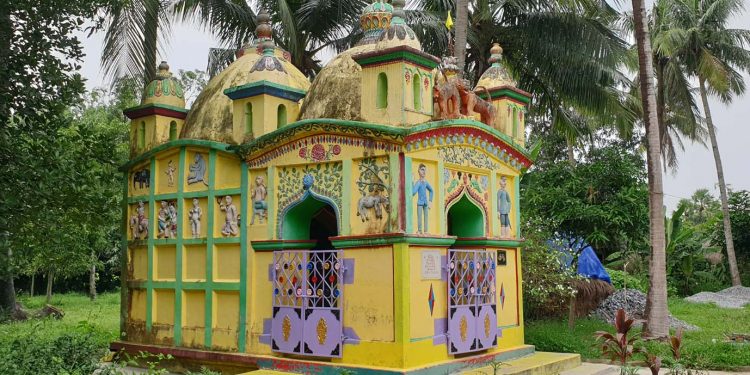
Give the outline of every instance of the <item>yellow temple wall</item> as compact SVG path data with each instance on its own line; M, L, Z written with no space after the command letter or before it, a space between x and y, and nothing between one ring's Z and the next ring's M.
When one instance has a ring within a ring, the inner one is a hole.
M291 124L299 119L300 103L285 99L269 95L259 95L253 97L235 100L233 102L233 126L232 137L235 142L240 143L247 139L248 134L246 131L246 103L252 104L252 136L256 138L276 130L279 128L277 120L278 109L279 105L285 105L287 112L287 120L286 124Z

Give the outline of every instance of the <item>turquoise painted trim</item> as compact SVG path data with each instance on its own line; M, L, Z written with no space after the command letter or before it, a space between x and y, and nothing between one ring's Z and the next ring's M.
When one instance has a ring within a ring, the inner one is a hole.
M404 203L406 206L406 233L414 233L414 229L413 210L412 203L413 199L412 192L412 186L413 182L412 175L412 159L409 157L405 157L404 164L404 169L405 182L404 191L406 196L404 198Z
M488 220L490 220L490 232L487 236L491 236L494 234L500 236L500 221L498 217L498 207L497 192L499 184L497 174L493 170L490 176L490 208L491 212L489 214Z
M214 225L216 204L214 188L215 186L217 150L212 148L209 152L209 180L208 203L207 241L206 256L206 275L207 283L205 291L205 325L204 346L211 349L212 343L213 301L213 292L212 285L213 281Z
M251 244L254 251L259 252L267 251L284 250L312 249L313 249L316 243L315 241L277 240L271 241L253 241Z
M241 238L237 237L224 237L220 238L214 238L213 241L214 244L233 244L242 243Z
M456 241L456 237L439 237L417 236L400 233L394 233L371 236L365 236L343 237L335 238L331 240L333 244L337 249L348 248L357 248L372 247L405 243L413 245L434 246L445 247L454 245Z
M488 238L477 238L475 239L461 239L456 241L454 246L458 246L465 247L469 246L486 247L515 248L522 247L525 245L525 242L521 240L508 240Z
M232 87L223 91L224 94L233 100L237 100L266 94L276 97L296 102L305 97L307 91L280 84L265 80L263 80L243 85Z
M241 210L244 220L242 220L240 228L240 237L241 241L240 248L240 279L239 302L240 306L238 330L238 351L242 353L246 351L247 309L247 293L248 255L248 218L253 215L248 215L249 204L248 200L249 174L247 163L243 162L241 164Z
M215 196L239 195L240 195L243 189L239 188L229 188L231 189L227 189L215 190L214 193Z
M179 139L162 144L132 159L120 167L120 171L128 172L130 168L150 158L159 153L172 148L184 147L186 146L208 148L213 150L217 150L230 153L228 149L232 146L228 144L217 142L204 140L186 139Z
M176 238L172 239L168 239L161 238L157 239L154 239L153 242L154 245L175 245L179 242L178 241ZM155 201L159 201L157 200L155 199Z
M185 114L187 114L189 110L184 108L164 104L154 103L145 104L125 109L123 112L126 113L145 109L152 108L156 108L167 109L173 111L179 112Z
M400 182L400 159L398 153L389 153L390 185L390 202L392 209L389 218L389 222L386 230L391 231L395 231L399 229L400 218L401 214L399 209L401 193L399 184Z
M125 196L125 202L128 204L136 204L141 201L145 202L149 200L149 196L147 195L144 195L140 196L129 197ZM127 193L127 189L129 189L129 184L130 180L128 174L129 173L125 173L125 181L126 195Z
M155 212L155 200L154 196L156 183L155 178L155 174L151 172L150 190L149 205L148 209L149 213L149 226L147 244L147 256L148 260L147 279L146 290L147 288L146 305L147 309L146 314L146 331L150 334L152 329L153 319L153 288L152 284L154 279L154 247L156 234L154 230ZM156 159L151 157L150 166L150 171L156 171Z
M123 185L121 207L123 215L121 226L121 249L120 264L121 268L120 287L121 285L120 296L121 300L120 307L120 332L121 336L126 338L128 314L129 298L130 292L127 283L129 281L128 272L129 253L128 228L130 211L129 200L128 202L129 177L129 173L123 173Z
M176 278L175 297L174 335L174 342L176 346L182 346L182 308L183 302L182 298L183 268L183 258L184 254L183 241L184 235L187 228L184 228L184 221L185 203L182 197L184 189L186 157L186 147L181 147L179 156L178 184L177 216L180 221L177 228L176 259L176 270L175 274Z
M351 235L351 225L350 220L352 204L352 189L348 186L342 186L342 196L341 219L341 228L339 228L339 235ZM345 185L353 181L353 174L352 170L353 164L353 160L349 159L345 159L342 163L342 180Z
M206 245L207 243L207 238L184 238L183 240L183 244L186 245Z
M443 159L439 159L437 165L437 174L438 179L437 190L435 193L435 202L433 202L433 207L437 206L439 224L438 229L439 233L443 234L447 234L447 212L445 204L445 181L444 176L445 164Z
M520 198L520 176L515 176L514 179L515 206L516 220L514 224L516 225L516 238L521 240L521 230L520 225L521 221Z
M240 291L241 286L239 282L219 282L197 281L188 282L186 281L179 283L176 281L154 281L152 284L154 289L174 289L175 291L179 288L182 290L207 290L209 289L213 291ZM139 285L137 282L130 285Z
M270 166L267 171L267 190L269 193L266 198L268 210L267 211L267 238L272 239L276 238L274 233L277 233L276 226L278 222L277 215L274 198L276 193L274 189L275 189L275 173L276 167Z

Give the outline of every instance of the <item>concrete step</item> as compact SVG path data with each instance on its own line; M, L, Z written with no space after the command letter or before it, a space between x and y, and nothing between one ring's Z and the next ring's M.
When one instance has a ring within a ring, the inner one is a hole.
M531 355L512 360L506 362L495 370L492 366L488 366L463 372L462 374L493 375L554 375L559 374L564 371L576 368L581 365L580 354L537 352Z
M576 368L562 372L558 375L620 375L620 370L618 367L606 364L587 363L583 363L582 365Z

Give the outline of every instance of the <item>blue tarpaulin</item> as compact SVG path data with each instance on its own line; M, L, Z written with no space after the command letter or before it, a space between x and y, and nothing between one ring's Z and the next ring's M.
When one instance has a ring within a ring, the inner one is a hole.
M603 265L597 256L592 246L588 245L581 239L556 239L558 240L548 242L550 248L561 253L561 261L567 268L571 267L573 260L573 253L578 253L577 270L577 274L590 279L601 280L611 284L611 279Z

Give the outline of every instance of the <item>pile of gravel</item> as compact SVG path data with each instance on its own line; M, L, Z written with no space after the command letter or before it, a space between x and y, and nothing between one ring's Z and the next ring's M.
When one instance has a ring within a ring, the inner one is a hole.
M638 290L629 289L627 290L618 290L602 302L597 309L592 312L591 316L599 318L613 325L615 320L616 314L619 309L624 309L628 317L641 320L645 318L646 295ZM675 329L680 328L687 330L699 330L700 328L678 319L670 315L670 326ZM642 324L638 323L634 326L639 326Z
M685 298L686 301L697 303L714 303L718 306L724 308L743 308L746 304L750 304L750 288L741 286L734 286L718 292L701 292L689 297Z

